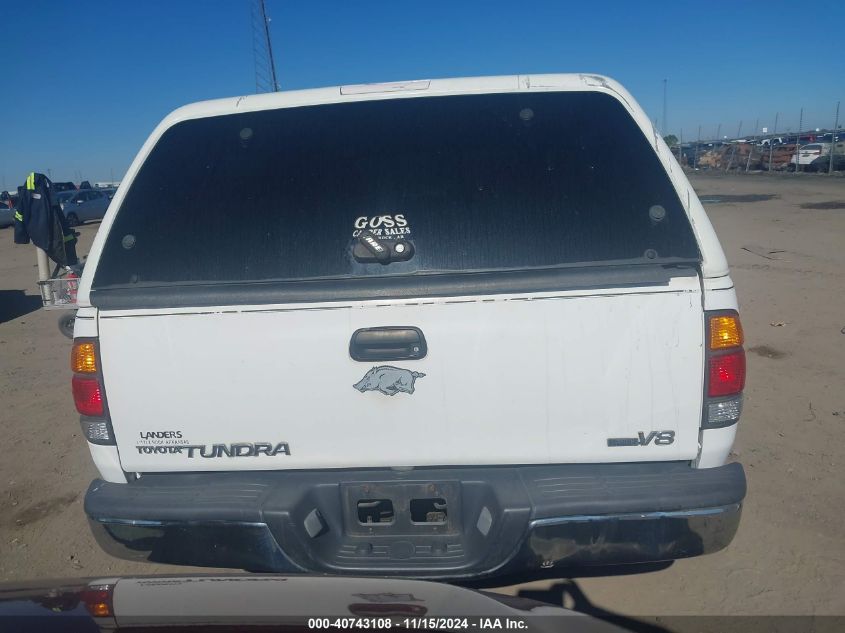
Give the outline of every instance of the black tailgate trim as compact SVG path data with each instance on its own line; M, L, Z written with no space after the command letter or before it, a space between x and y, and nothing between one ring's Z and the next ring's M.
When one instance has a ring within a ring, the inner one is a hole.
M265 282L172 284L159 286L131 286L95 289L90 290L90 304L104 310L135 309L155 309L173 307L195 307L229 305L256 305L294 303L459 296L647 286L666 286L673 277L696 276L699 262L684 260L664 262L657 264L604 265L508 271L447 273L366 277L347 279Z

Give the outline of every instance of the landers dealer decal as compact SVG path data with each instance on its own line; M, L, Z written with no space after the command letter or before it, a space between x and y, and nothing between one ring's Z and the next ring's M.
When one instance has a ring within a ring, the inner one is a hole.
M182 453L181 448L188 445L188 441L184 439L181 431L169 431L140 431L136 447L139 453L147 454L158 453Z
M288 442L245 442L226 444L201 445L191 444L184 438L181 431L141 431L136 446L139 454L175 454L184 455L191 459L196 457L209 458L234 457L256 457L260 455L271 457L279 455L291 455Z

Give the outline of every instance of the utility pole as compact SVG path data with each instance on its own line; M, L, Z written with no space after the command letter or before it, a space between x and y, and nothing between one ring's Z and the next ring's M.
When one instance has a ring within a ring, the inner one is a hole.
M797 174L800 170L800 165L799 152L801 131L803 123L803 106L800 110L798 131L796 136L795 155L794 153L795 161L795 173Z
M750 145L749 153L745 169L746 173L749 171L751 159L756 145L757 132L759 128L759 119L755 120L755 124L752 137L752 141Z
M662 124L661 135L666 137L667 133L667 80L668 79L664 78L663 83L663 101Z
M779 113L776 113L775 122L773 127L772 134L769 141L769 158L768 171L771 172L772 170L772 162L774 139L774 134L776 133L778 121Z
M836 108L835 120L833 132L831 140L830 158L829 165L829 174L833 174L834 160L834 155L836 147L837 132L839 119L840 102L838 100Z
M678 148L679 154L678 159L679 165L683 166L682 163L682 157L683 135L683 130L681 127L680 131L680 135Z
M734 142L730 158L727 166L725 172L729 171L731 167L736 154L737 144L738 143ZM739 139L741 133L743 122L740 120L737 133L735 141Z
M701 140L701 124L698 127L698 132L696 146L694 152L693 169L697 169L697 156Z

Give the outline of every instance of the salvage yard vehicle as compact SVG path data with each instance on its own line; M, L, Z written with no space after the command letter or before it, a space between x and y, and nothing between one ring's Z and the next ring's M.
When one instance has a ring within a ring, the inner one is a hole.
M99 220L103 218L111 200L106 190L85 189L72 192L64 192L58 195L59 203L67 219L70 226L78 226L87 221Z
M803 166L809 165L823 154L823 145L819 143L811 143L813 144L804 145L800 147L790 160L790 170L794 170L796 165Z
M65 182L55 182L51 184L55 192L76 191L77 189L76 185L72 182L67 181Z
M830 153L826 152L824 144L820 143L813 143L807 145L801 146L795 154L791 157L790 163L793 167L797 164L803 166L809 165L822 156Z
M5 228L14 225L14 210L10 201L4 201L0 200L0 228Z
M131 165L97 234L81 281L72 358L74 399L99 477L88 489L84 508L101 546L120 557L264 571L391 575L461 579L579 566L665 561L712 552L727 547L737 529L746 488L743 467L727 462L742 407L745 358L735 290L722 249L703 207L672 154L629 93L610 78L573 74L414 81L274 93L210 101L177 109L158 126Z
M793 171L796 165L803 166L810 166L810 170L823 171L828 171L829 167L831 149L833 148L835 158L839 155L845 155L845 142L838 142L834 145L827 143L814 143L802 146L798 150L792 157L790 161L790 167Z
M836 153L833 157L832 165L829 154L816 159L810 164L810 170L820 172L829 172L832 167L833 171L845 171L845 153L842 154Z

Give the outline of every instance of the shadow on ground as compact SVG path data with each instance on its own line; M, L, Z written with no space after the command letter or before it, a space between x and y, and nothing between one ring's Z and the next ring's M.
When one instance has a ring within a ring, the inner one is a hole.
M467 580L454 583L476 589L486 589L516 585L537 581L555 581L582 578L611 577L637 575L665 570L673 565L673 561L617 565L600 565L592 566L551 568L542 570L532 570L525 574L510 574L488 578Z
M651 563L605 566L577 567L534 571L525 575L512 574L507 576L461 582L456 584L482 590L544 580L553 581L550 587L542 590L525 588L518 591L516 597L565 608L614 624L624 631L635 633L672 633L672 629L666 628L656 623L606 610L593 604L573 578L583 578L617 576L636 576L669 568L674 561ZM507 596L496 596L500 599Z
M613 612L594 605L575 581L570 579L563 579L548 589L542 590L522 590L518 592L519 597L568 608L572 610L618 626L623 630L635 633L670 633L670 630L659 625Z
M23 290L0 290L0 323L4 323L26 315L42 307L41 297L28 295Z

